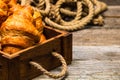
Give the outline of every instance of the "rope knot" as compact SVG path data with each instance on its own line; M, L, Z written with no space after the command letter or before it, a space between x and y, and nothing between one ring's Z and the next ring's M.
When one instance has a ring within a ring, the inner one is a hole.
M104 21L102 16L100 14L98 17L93 20L93 23L96 25L100 25L100 26L104 24Z

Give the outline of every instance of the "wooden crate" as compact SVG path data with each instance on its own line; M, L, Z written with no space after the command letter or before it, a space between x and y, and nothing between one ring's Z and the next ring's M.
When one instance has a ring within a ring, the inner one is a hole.
M44 28L44 33L47 39L44 43L35 45L35 46L30 47L26 49L20 51L11 55L9 55L1 51L0 52L0 80L29 80L35 77L36 77L41 74L41 72L31 65L29 63L30 61L34 61L41 64L45 69L50 70L55 68L61 65L61 63L55 58L51 55L51 52L55 51L61 54L65 59L68 65L69 64L70 64L72 60L72 34L67 32L61 31L47 27Z

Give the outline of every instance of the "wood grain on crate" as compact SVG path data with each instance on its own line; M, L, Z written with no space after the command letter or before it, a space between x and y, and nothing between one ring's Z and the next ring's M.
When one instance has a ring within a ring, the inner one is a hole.
M105 25L103 26L89 26L89 28L73 32L73 59L72 64L68 66L68 70L69 74L63 80L120 80L120 5L120 0L103 0L101 1L110 2L107 4L111 5L108 7L108 11L107 11L103 14L106 18L105 19ZM55 80L43 75L40 76L33 79L34 80ZM50 71L55 73L57 72L61 69L59 68L58 67L57 69ZM61 80L62 79L59 79L57 80Z
M11 55L4 52L0 51L0 80L30 80L37 76L41 74L43 72L41 72L36 68L31 65L30 66L30 61L33 61L41 64L45 69L50 70L55 68L61 65L60 61L54 57L53 57L51 53L54 51L57 52L62 55L65 59L68 65L69 63L70 65L72 58L72 34L54 29L47 27L45 27L44 30L44 35L46 36L47 40L40 44L37 44L28 48L22 50Z

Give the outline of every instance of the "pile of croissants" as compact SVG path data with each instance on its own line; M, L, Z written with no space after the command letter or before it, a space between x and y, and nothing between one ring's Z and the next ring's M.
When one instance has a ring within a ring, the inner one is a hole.
M0 0L0 37L1 51L6 52L4 53L12 54L26 48L34 45L38 43L42 43L45 39L46 41L45 35L44 37L43 31L44 25L43 27L41 15L38 11L34 10L31 6L27 5L22 5L22 6L18 4L17 4L16 0Z

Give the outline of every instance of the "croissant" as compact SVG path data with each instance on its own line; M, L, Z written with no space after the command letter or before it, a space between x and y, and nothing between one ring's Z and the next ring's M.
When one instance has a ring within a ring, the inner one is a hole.
M46 41L46 38L43 33L40 37L40 39L39 43L44 43L42 42Z
M16 0L0 0L0 27L2 23L6 20L9 15L9 8L11 8L13 6L17 3Z
M6 3L4 1L0 0L0 26L2 23L3 22L6 20L7 16L8 7Z
M40 40L39 43L41 43L45 41L46 39L46 38L43 33L43 29L44 27L42 23L42 18L39 12L38 11L34 11L34 15L33 16L34 20L34 24L38 30L41 34L40 36Z
M5 22L3 22L0 29L1 33L1 41L2 51L6 52L7 53L12 54L16 52L21 50L22 49L29 47L36 44L37 42L38 44L41 40L41 35L45 36L43 34L42 32L43 30L42 20L39 12L35 11L32 7L27 5L28 6L23 6L16 4L18 5L14 5L10 10L12 14L7 18ZM46 39L44 36L44 41Z

